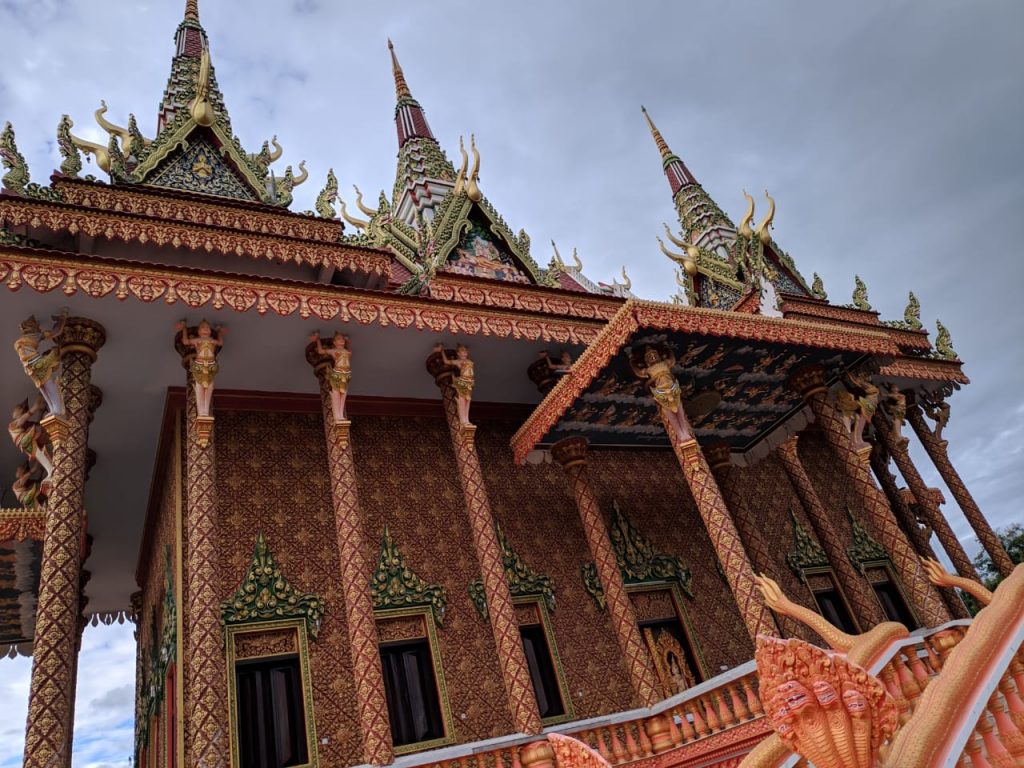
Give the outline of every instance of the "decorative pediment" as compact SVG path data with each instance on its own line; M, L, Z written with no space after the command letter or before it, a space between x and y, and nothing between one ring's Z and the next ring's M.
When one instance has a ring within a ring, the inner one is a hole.
M550 612L555 610L555 598L552 579L546 575L537 573L528 567L511 547L501 526L497 522L495 526L507 583L513 597L540 597ZM469 594L482 618L487 618L488 613L483 581L475 580L468 585Z
M255 185L255 179L248 179L231 156L231 152L218 148L210 136L197 130L151 171L137 172L140 182L149 185L249 201L260 201L263 196Z
M670 583L677 586L689 597L693 597L691 572L681 558L657 552L649 541L643 537L637 529L620 509L616 500L609 530L609 535L624 584ZM581 573L586 590L594 599L600 610L605 608L604 592L594 563L586 563L581 568Z
M807 571L815 568L830 567L830 563L824 550L814 539L806 529L799 522L791 509L790 514L793 525L795 548L787 554L786 559L788 565L799 578L804 579Z
M421 606L430 608L438 624L442 625L447 601L446 592L443 586L429 584L414 572L394 543L388 527L385 526L380 554L377 567L371 578L370 586L374 609L380 610Z
M855 519L848 507L846 511L851 524L852 534L852 543L847 549L847 555L857 569L863 571L865 564L874 562L890 560L889 554L883 546L869 535L865 528Z
M221 603L222 624L226 625L296 618L304 619L311 638L316 638L323 616L324 608L322 599L316 594L300 594L285 578L268 547L263 534L259 532L248 572L233 596Z

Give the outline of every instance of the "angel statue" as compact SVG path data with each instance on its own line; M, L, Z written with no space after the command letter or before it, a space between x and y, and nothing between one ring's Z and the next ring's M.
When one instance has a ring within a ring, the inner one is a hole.
M333 364L327 374L327 379L330 389L330 394L333 417L336 424L346 421L345 405L349 383L352 375L351 368L351 341L349 337L336 332L333 336L329 347L323 347L318 331L310 335L310 341L314 343L317 353L323 357L329 357Z
M202 418L209 418L215 377L219 369L216 359L217 349L223 346L223 337L228 330L220 325L213 327L204 319L199 324L196 336L189 336L188 326L185 320L179 321L175 327L181 334L181 342L183 346L194 348L196 353L190 364L196 396L197 415Z
M842 376L844 387L839 388L836 395L836 403L845 425L851 433L854 449L859 450L868 446L864 438L864 430L873 417L880 399L880 391L870 380L868 376L845 371Z
M906 417L907 409L907 398L900 390L897 384L893 382L888 385L888 391L886 394L885 405L892 418L892 425L897 438L901 437L903 424Z
M439 353L444 363L457 369L457 373L453 377L452 383L456 392L459 421L462 427L472 427L469 418L469 411L474 383L474 362L470 359L468 348L461 344L457 347L455 358L449 357L444 349L442 343L437 343L434 348L434 352Z
M630 364L636 376L646 381L647 385L658 405L663 418L675 434L675 441L679 444L686 443L694 439L691 428L684 412L681 399L681 388L672 371L676 361L674 354L663 344L661 349L651 346L645 348L642 360L630 359Z
M63 418L65 414L63 399L56 379L60 368L58 341L63 331L68 313L66 308L58 315L52 317L54 324L50 331L42 330L36 318L32 315L20 324L21 333L14 345L25 371L44 399L50 414ZM54 341L54 346L41 353L39 347L43 341Z
M38 464L43 470L47 478L52 474L53 467L47 444L47 436L44 428L40 426L39 419L45 412L46 406L45 401L40 394L30 407L27 399L15 406L12 412L12 419L9 423L8 430L14 444L28 459L31 464Z

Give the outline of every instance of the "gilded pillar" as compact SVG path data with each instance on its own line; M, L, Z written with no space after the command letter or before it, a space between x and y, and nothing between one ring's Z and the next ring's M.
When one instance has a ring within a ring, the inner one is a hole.
M932 528L960 576L974 580L979 580L977 572L941 510L932 493L926 485L912 461L908 449L908 440L896 432L884 413L880 410L875 413L872 422L879 437L886 447L917 502L918 507L926 513L928 523Z
M929 582L920 561L897 524L886 498L872 480L867 455L855 449L852 435L834 404L828 399L823 367L815 365L806 367L796 372L790 379L790 386L802 395L811 408L826 440L838 461L840 470L851 480L861 500L869 533L885 547L895 569L924 623L930 627L951 620L938 592Z
M67 318L59 339L60 368L58 384L64 405L64 417L49 429L54 442L53 465L41 564L24 758L26 768L54 768L70 766L73 725L72 719L80 606L79 593L84 542L84 490L88 457L88 427L94 402L91 390L91 367L106 338L102 325L84 318Z
M588 545L599 575L616 639L619 645L637 702L641 706L651 706L659 699L649 655L644 645L632 605L627 593L602 513L590 485L586 468L587 456L587 439L573 436L552 446L552 456L563 468L569 479Z
M427 368L440 388L443 406L450 432L459 477L477 558L480 565L490 623L495 642L509 709L516 730L526 734L539 734L542 726L502 560L490 506L474 442L475 428L460 417L460 404L456 398L468 399L468 393L456 393L452 368L441 352L435 351L427 358Z
M863 576L855 569L847 556L842 538L810 479L799 457L798 446L798 437L794 435L778 448L777 453L785 471L806 513L816 537L823 548L849 602L860 628L864 631L886 620L871 586Z
M357 700L358 714L363 746L363 762L380 766L393 762L394 756L377 633L369 584L370 572L367 562L362 535L362 518L349 431L350 422L346 419L336 419L329 376L332 365L331 358L318 355L312 343L307 349L307 358L313 366L320 385L337 546L341 568L340 577Z
M744 550L754 572L776 577L775 563L761 533L758 523L739 486L738 468L732 466L729 443L717 442L705 447L703 451L716 482L728 507L732 521L740 537ZM785 617L775 617L783 636L792 637L805 637L802 625Z
M925 423L922 412L918 406L912 404L907 410L907 418L933 463L969 522L996 569L1006 578L1013 571L1014 565L1005 548L983 514L949 459L946 442Z
M217 580L218 541L215 436L211 408L198 409L193 364L195 347L184 347L176 337L176 348L181 355L187 378L186 395L185 500L183 512L184 584L183 659L185 730L184 758L186 766L227 766L230 760L227 729L226 672L223 633L219 608L222 595Z

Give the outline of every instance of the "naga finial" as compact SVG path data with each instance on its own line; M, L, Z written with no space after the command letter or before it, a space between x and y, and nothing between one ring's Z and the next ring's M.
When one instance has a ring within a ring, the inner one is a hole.
M461 156L461 165L457 175L453 191L453 195L460 195L465 189L468 165L468 155L465 148L463 137L459 137L459 149Z
M279 160L283 153L283 149L279 143L276 135L273 135L270 141L274 148L274 150L268 154L268 165Z
M299 174L293 180L293 187L301 185L308 180L309 174L307 170L305 160L299 162L298 166Z
M17 148L14 131L11 123L7 122L3 130L0 134L0 161L8 171L0 180L3 189L23 196L26 192L26 187L30 181L30 175L26 160Z
M748 208L741 221L738 231L739 235L749 240L754 235L750 225L754 215L755 206L753 197L743 190L743 195L746 199L748 204Z
M772 226L776 208L775 200L768 194L767 190L764 192L769 204L769 210L766 216L757 227L756 233L762 245L766 245L771 241L771 236L769 231Z
M342 218L348 223L360 230L366 230L369 226L369 222L352 216L348 213L346 205L343 199L339 195L337 198Z
M471 134L470 148L473 155L473 166L469 176L467 188L467 196L474 202L478 202L483 198L478 184L479 178L480 156L475 143L475 135Z
M937 353L942 359L949 360L957 360L958 356L953 348L951 340L951 336L948 330L941 321L936 320L937 332L935 343L935 348Z
M583 264L577 254L577 249L575 246L573 249L572 256L575 268L577 272L581 273L583 269Z
M625 266L623 266L621 272L624 282L622 286L626 291L630 291L632 286L632 282L630 278L627 274Z
M356 195L356 204L360 211L371 218L377 214L377 211L376 211L363 204L363 197L361 192L357 185L353 184L353 188Z
M911 330L921 330L923 326L921 320L921 305L912 290L908 295L908 303L905 309L904 316L904 321Z
M94 117L97 123L109 136L120 139L120 149L125 157L130 157L135 149L140 148L147 143L143 138L133 117L130 116L128 128L121 127L106 119L105 115L109 109L104 99L100 101L100 107L94 113ZM135 147L137 142L139 146Z
M856 308L863 311L869 311L872 309L868 299L867 287L859 275L855 275L855 288L852 295L853 303Z
M556 243L552 238L551 243L553 250L553 256L552 258L554 263L560 270L565 271L566 265L562 260L558 249Z
M213 107L208 98L209 92L209 82L211 66L209 48L203 47L195 88L196 95L190 106L191 115L196 124L207 127L213 124L215 120L215 115Z
M828 297L823 285L823 281L819 274L815 272L813 275L813 280L811 290L812 295L816 298L827 301Z
M58 124L57 131L57 142L60 153L63 159L60 166L60 171L63 175L73 178L77 178L82 168L82 164L80 154L71 137L70 129L74 125L69 115L64 114Z
M107 146L85 140L71 134L69 129L68 135L74 147L94 158L98 167L105 173L109 174L111 170L111 157Z
M315 209L318 215L326 219L336 219L336 213L333 207L333 202L337 198L338 188L338 183L332 167L328 172L327 179L325 186L319 193L316 199L315 205Z
M673 261L681 265L686 273L686 274L693 278L698 272L696 261L689 254L691 253L690 248L697 250L695 246L689 246L687 249L687 255L677 254L668 249L664 242L660 237L656 237L661 251ZM699 249L697 253L699 256Z
M686 252L690 259L696 262L700 256L700 252L699 248L691 243L687 242L676 237L671 231L667 224L663 222L666 234L670 241L678 247L683 248Z

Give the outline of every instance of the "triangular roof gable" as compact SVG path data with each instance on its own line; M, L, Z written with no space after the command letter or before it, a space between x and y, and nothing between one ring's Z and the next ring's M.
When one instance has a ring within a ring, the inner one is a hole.
M234 199L273 203L264 183L236 140L220 121L216 120L209 126L201 126L189 117L168 126L158 137L129 177L135 183L214 195Z
M460 271L494 279L522 282L514 277L518 273L532 284L543 284L543 272L529 254L529 238L522 229L518 236L514 235L501 217L484 197L475 203L465 192L452 193L444 202L433 224L434 238L437 249L436 262L448 271ZM490 242L496 250L500 262L507 261L514 270L504 274L500 266L490 270L485 263L496 254L483 255L484 269L471 270L471 259L458 255L458 251L468 245L467 238L472 239L474 234L479 238ZM457 260L463 261L464 270L449 266Z

